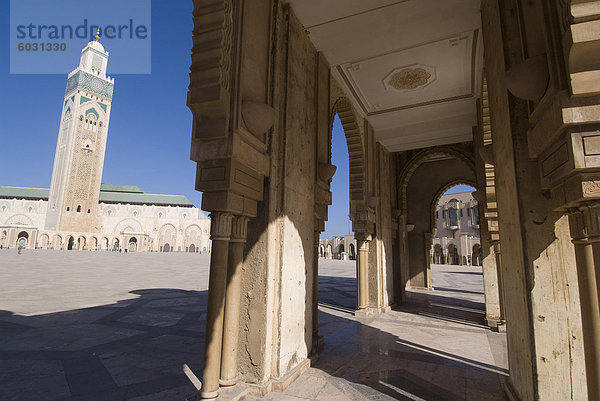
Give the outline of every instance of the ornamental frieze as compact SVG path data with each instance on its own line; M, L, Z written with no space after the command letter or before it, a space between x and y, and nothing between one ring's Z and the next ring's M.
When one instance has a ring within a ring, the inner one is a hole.
M105 98L112 99L113 94L114 84L110 82L83 71L79 71L68 79L65 93L69 93L76 88L80 88L99 95Z

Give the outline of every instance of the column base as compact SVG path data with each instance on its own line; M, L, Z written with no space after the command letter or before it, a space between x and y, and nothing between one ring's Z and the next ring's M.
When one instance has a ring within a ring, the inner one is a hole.
M220 379L219 382L220 386L224 387L228 387L233 386L238 383L238 377L234 377L236 378L228 379Z
M354 316L363 318L372 316L387 312L387 311L392 310L391 309L390 305L386 307L378 307L380 308L372 307L367 307L358 309L354 312Z
M282 392L307 370L311 365L310 359L306 359L281 378L275 379L271 379L265 383L259 384L247 384L248 394L263 397L267 394L273 391L278 392Z
M200 396L201 399L213 399L218 397L219 393L219 391L217 390L215 391L207 392L201 391Z
M235 401L240 401L244 399L249 394L248 385L242 382L238 382L236 385L228 387L224 387L220 389L219 394L218 400Z
M506 324L505 320L499 319L490 318L486 318L486 322L488 326L491 329L498 332L506 332Z

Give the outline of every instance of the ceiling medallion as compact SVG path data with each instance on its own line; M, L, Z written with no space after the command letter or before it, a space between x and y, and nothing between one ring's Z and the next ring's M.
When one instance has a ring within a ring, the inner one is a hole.
M393 74L389 79L388 84L394 88L400 90L411 90L427 84L429 80L432 76L431 73L422 68L406 68L402 70Z

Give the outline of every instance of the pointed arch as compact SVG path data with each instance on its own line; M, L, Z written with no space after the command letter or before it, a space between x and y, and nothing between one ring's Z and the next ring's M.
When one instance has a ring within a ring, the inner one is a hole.
M119 234L126 231L131 230L139 233L143 232L142 224L136 219L132 218L127 218L122 220L115 226L115 230L114 232L115 234Z
M364 128L360 126L361 119L357 117L349 100L344 97L339 97L334 101L331 109L329 125L329 159L331 160L331 139L333 123L336 113L339 117L346 137L349 157L350 207L351 215L356 209L356 201L362 201L365 197L365 174L366 166L365 161Z
M400 207L404 215L407 211L407 188L412 176L419 166L428 160L435 157L451 157L456 159L465 164L476 177L475 166L472 156L465 152L454 147L446 146L442 146L425 149L415 154L409 161L398 178L398 187L400 202ZM470 180L461 180L465 182Z
M177 229L173 224L167 223L160 227L159 231L159 249L167 244L169 247L170 250L176 245Z
M8 218L5 223L7 225L29 226L33 226L33 224L32 220L28 216L21 214L17 214Z
M43 233L39 236L38 245L41 249L48 249L50 245L50 238L49 234L45 233Z

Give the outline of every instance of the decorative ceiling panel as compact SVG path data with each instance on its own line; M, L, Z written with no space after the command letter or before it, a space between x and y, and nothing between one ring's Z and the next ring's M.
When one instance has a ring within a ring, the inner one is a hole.
M407 107L472 95L473 85L472 81L474 65L473 40L478 31L473 31L409 48L394 51L378 56L340 65L338 71L367 115L384 113Z

